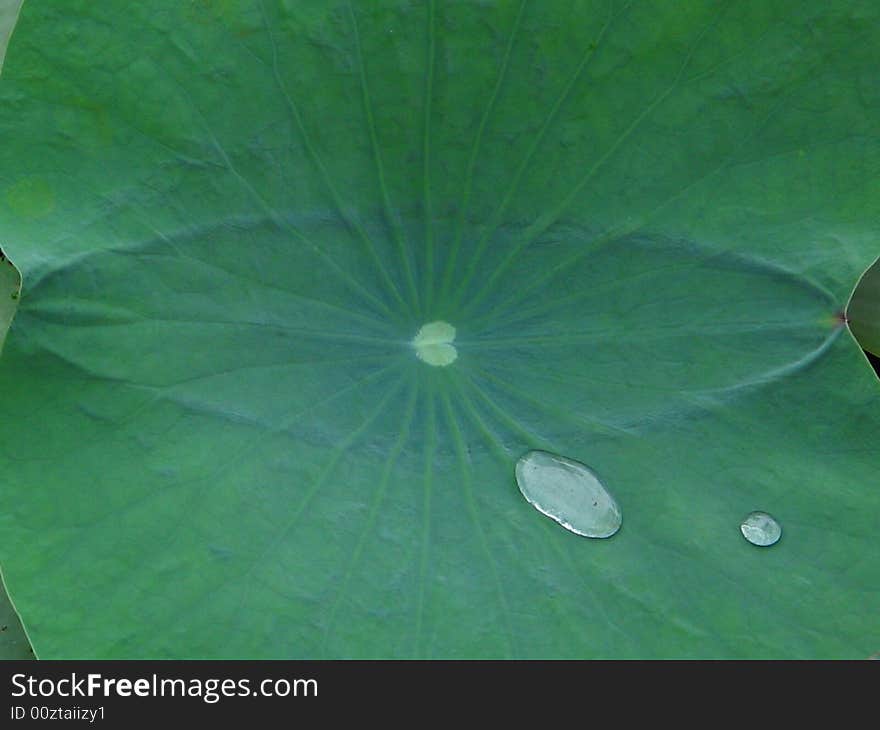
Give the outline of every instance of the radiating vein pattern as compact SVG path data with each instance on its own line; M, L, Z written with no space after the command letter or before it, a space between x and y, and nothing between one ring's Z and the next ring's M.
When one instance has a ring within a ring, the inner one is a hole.
M0 366L0 565L39 657L69 657L864 657L880 646L876 617L876 489L877 385L843 328L841 313L857 276L876 258L880 156L876 70L880 8L861 2L546 0L307 0L157 0L148 6L74 1L25 4L0 83L0 241L24 277ZM613 540L585 540L536 512L516 487L515 464L536 449L594 468L627 519ZM738 531L743 517L758 508L779 517L786 536L771 550L753 551Z

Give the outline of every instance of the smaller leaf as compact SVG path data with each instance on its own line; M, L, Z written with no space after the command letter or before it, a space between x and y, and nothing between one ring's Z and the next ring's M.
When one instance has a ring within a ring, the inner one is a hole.
M15 315L18 305L21 289L21 274L0 248L0 352L1 354L7 332Z
M22 627L19 617L7 595L3 582L0 579L0 660L18 660L35 658L26 635Z
M847 310L847 315L851 331L863 349L880 357L880 258L865 273L860 280L853 294Z
M0 580L0 660L17 659L31 659L33 655L17 614L8 598L5 588ZM16 268L0 249L0 353L3 346L7 332L17 309L21 285L21 276ZM22 4L23 0L0 0L0 71L2 71L6 50Z
M29 644L17 615L0 580L0 660L32 658ZM0 353L10 325L17 309L21 286L21 276L17 269L0 248ZM0 33L0 52L2 52L5 42ZM3 15L0 11L0 31L3 27Z

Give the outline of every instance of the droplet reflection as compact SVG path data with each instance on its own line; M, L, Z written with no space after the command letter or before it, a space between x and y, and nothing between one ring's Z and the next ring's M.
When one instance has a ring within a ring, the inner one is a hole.
M611 537L619 530L622 520L621 512L616 502L596 475L585 465L570 459L543 451L530 451L518 461L515 472L518 486L526 500L542 513L550 517L572 532L586 537L601 538Z
M740 526L741 531L746 540L757 546L764 547L773 545L780 540L782 530L780 524L768 513L761 511L754 511L745 517Z

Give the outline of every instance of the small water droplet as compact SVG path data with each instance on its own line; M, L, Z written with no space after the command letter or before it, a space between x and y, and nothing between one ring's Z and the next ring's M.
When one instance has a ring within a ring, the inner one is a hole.
M567 529L579 535L596 538L612 537L619 529L622 521L621 511L614 499L591 469L582 463L547 452L534 450L524 455L517 463L515 471L518 486L526 500L542 513L558 522Z
M780 539L782 531L780 524L769 514L762 511L754 511L745 517L741 524L740 528L743 535L749 542L757 546L765 547L773 545Z

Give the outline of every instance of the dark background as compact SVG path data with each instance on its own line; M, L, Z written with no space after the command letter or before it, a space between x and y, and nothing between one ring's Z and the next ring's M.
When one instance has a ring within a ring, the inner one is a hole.
M866 351L864 351L869 361L880 378L880 358Z

